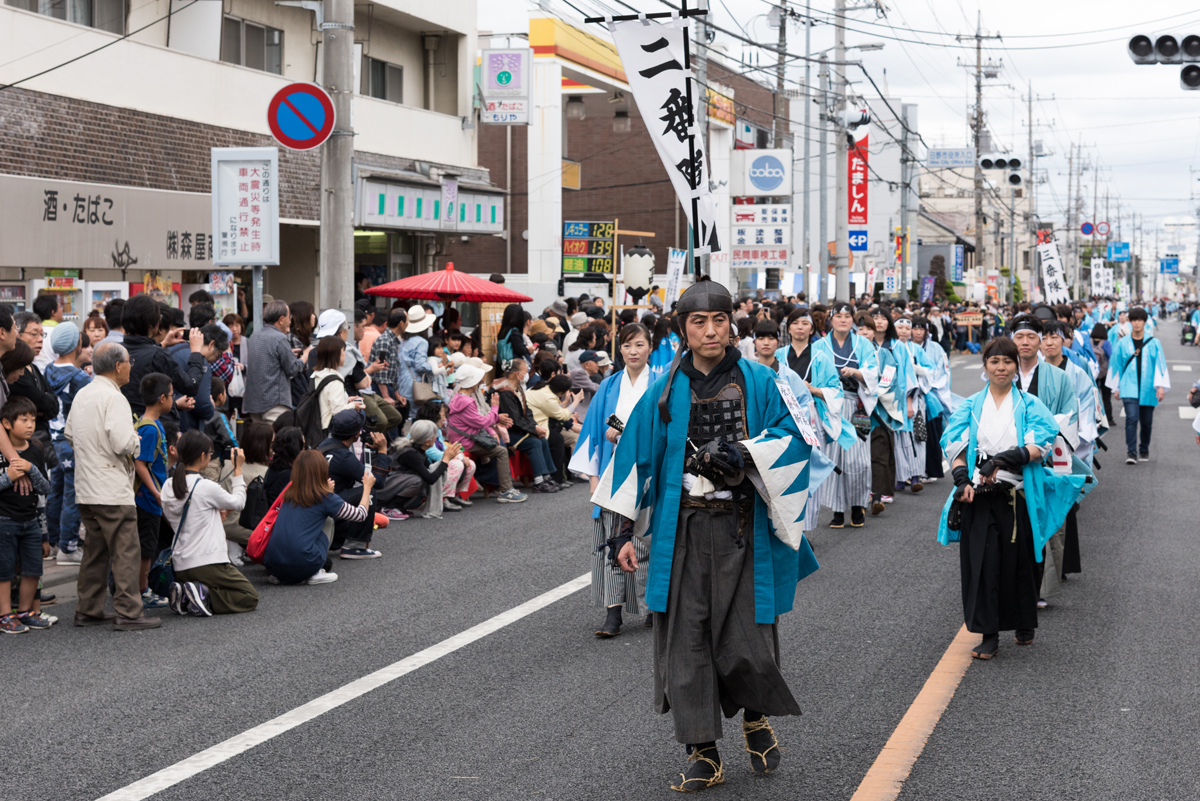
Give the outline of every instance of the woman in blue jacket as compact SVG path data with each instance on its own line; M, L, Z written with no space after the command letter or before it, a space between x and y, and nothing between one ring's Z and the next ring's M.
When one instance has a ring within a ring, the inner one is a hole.
M361 523L367 519L371 489L375 483L374 472L366 471L362 478L362 496L357 507L346 502L332 491L327 460L318 450L305 450L296 458L291 471L291 483L285 491L272 534L263 555L263 562L273 583L294 584L319 584L337 581L338 575L329 571L332 562L328 559L329 541L323 529L327 518Z

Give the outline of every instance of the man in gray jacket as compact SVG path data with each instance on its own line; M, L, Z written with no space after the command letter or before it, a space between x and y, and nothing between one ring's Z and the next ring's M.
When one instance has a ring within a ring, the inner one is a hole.
M92 361L95 378L77 393L63 431L74 450L76 500L87 533L77 583L79 598L74 619L76 626L98 625L112 620L114 630L137 630L159 627L162 620L144 615L140 589L141 555L133 484L134 476L133 457L139 452L140 440L134 426L131 407L120 389L129 379L131 364L125 347L109 341L96 348ZM104 612L110 569L115 585L114 602L115 616Z
M306 360L310 347L297 356L290 347L287 336L291 323L289 306L282 300L273 300L266 307L263 314L263 327L248 338L247 349L246 390L243 400L243 413L272 424L282 413L293 409L291 379L303 371L307 371Z

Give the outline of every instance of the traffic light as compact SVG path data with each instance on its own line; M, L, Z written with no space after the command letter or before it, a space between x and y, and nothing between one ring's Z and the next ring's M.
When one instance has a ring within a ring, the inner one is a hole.
M1148 36L1140 34L1132 37L1127 44L1127 52L1134 64L1184 64L1180 76L1180 87L1185 90L1200 90L1200 49L1200 35L1194 34L1179 36L1167 34L1160 36L1153 40Z
M1022 186L1023 182L1022 174L1017 169L1009 172L1007 179L1007 183L1009 186L1014 188Z

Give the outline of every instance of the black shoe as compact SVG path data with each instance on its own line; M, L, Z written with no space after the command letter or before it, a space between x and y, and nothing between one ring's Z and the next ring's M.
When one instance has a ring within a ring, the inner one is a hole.
M703 743L705 744L687 746L689 766L680 776L679 783L670 785L673 790L685 792L696 792L724 782L723 766L715 743Z
M864 507L852 507L851 512L851 519L850 523L851 527L864 527L865 521L866 511Z
M1139 452L1138 460L1142 462L1149 462L1149 452Z
M608 607L606 621L600 630L595 632L596 636L602 638L611 638L620 634L622 622L622 610L620 606Z
M881 514L885 509L885 507L878 495L872 496L871 514L874 516Z
M1034 630L1016 630L1014 640L1017 645L1029 645L1033 642L1035 634Z
M983 660L988 660L994 657L998 651L998 633L984 635L984 636L979 646L972 650L972 657Z
M38 600L42 603L46 604L55 602L56 598L55 594L43 590L39 590Z
M1125 462L1128 465L1137 465L1137 456L1133 453L1128 453Z
M755 773L767 773L776 769L781 762L781 754L776 737L767 717L762 716L755 720L747 720L744 716L743 731L745 742L745 749L750 755L751 767Z
M838 529L844 528L845 523L844 518L844 512L834 512L829 528Z
M651 613L646 615L643 624L644 628L653 628L653 614Z
M558 492L558 487L552 481L544 480L541 482L533 484L533 492L541 494L552 494Z

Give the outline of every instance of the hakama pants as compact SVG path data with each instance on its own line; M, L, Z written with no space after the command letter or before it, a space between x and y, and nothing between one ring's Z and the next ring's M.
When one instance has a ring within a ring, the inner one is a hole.
M817 493L819 504L836 512L847 513L852 506L867 507L871 491L871 453L869 440L856 439L854 445L848 450L843 449L836 441L827 441L821 447L822 452L843 472L839 474L832 472L821 485ZM857 407L857 393L843 400L843 419L848 421Z
M643 539L636 536L632 539L639 568L633 573L626 573L612 563L605 544L610 537L615 535L619 516L610 511L602 510L599 517L594 518L593 525L591 584L593 605L607 607L622 604L624 612L633 615L646 614L645 595L648 560L648 550Z
M1031 630L1037 627L1038 580L1032 535L1023 491L1008 491L977 492L974 502L962 504L960 559L964 620L969 631L984 634L1017 629Z
M722 716L731 717L744 708L770 716L800 714L800 709L779 669L779 643L775 624L756 624L755 615L752 514L740 515L744 535L739 543L734 513L724 510L681 508L675 541L666 614L654 612L654 707L660 713L672 713L676 740L684 745L714 741L722 738Z

